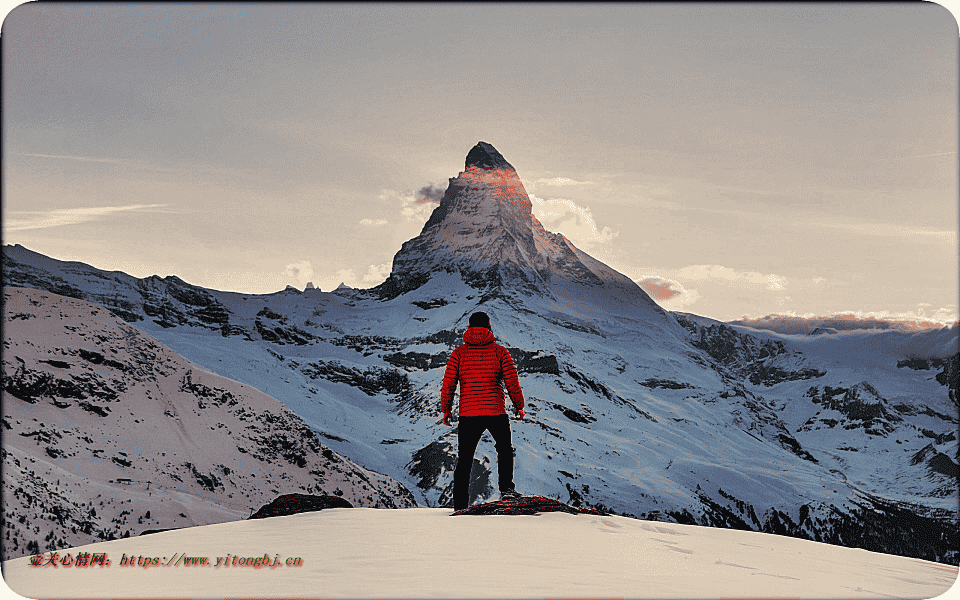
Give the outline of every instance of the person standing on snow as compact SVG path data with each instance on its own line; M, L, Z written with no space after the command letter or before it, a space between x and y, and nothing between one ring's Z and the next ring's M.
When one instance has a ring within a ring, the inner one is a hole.
M458 444L458 460L454 475L454 510L467 509L471 467L475 450L484 431L489 430L495 441L501 498L520 497L513 484L513 451L509 421L505 408L504 385L520 419L524 418L524 400L515 364L509 352L496 342L491 330L489 316L482 311L470 316L463 344L453 351L446 366L441 392L441 409L444 424L448 426L455 391L459 381L460 387Z

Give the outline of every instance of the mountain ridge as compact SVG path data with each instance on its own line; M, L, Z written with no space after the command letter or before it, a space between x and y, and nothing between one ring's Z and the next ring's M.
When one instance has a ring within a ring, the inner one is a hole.
M359 506L417 506L410 492L390 478L368 471L323 445L307 425L280 402L240 383L226 379L173 353L152 337L128 326L99 305L27 288L4 288L3 426L4 532L3 559L138 534L153 527L174 528L236 520L284 492L335 492Z
M956 561L957 483L946 474L957 461L955 372L952 362L905 362L904 347L927 348L931 333L853 332L819 336L793 336L723 324L664 311L633 283L555 234L541 233L520 207L526 194L492 158L489 169L467 164L417 238L404 244L394 264L392 289L317 291L252 295L208 290L171 278L138 278L42 257L20 248L4 247L4 276L9 285L61 290L101 304L193 362L273 396L297 414L334 451L407 487L419 503L440 507L450 503L457 431L441 425L438 408L442 369L476 309L489 313L497 339L522 363L521 385L528 400L527 419L513 424L516 483L524 492L561 496L573 506L597 507L651 519L753 529L949 562ZM471 501L495 496L495 453L489 440L481 440L473 466ZM863 381L877 392L892 431L852 407L862 396L827 394L835 404L813 402L831 389L848 389ZM490 271L484 266L498 247L507 247L506 268ZM503 223L497 213L501 196L512 201ZM603 281L600 286L578 275L576 264ZM846 407L846 422L827 413ZM445 252L460 252L460 262L451 261Z

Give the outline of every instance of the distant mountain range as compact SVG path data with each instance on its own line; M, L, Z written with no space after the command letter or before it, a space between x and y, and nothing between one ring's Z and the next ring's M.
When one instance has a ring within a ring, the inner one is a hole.
M110 477L95 490L118 506L135 492L124 480L169 482L172 473L191 483L178 490L182 504L210 502L203 521L236 519L266 503L277 484L258 486L226 475L253 453L226 451L204 462L184 451L175 423L244 444L265 418L246 421L205 397L207 389L246 395L263 411L274 398L293 414L270 424L311 458L290 486L330 494L337 485L355 506L404 505L450 506L457 431L440 423L438 389L448 355L461 341L470 313L482 309L491 316L493 332L515 358L528 404L526 420L512 422L517 484L520 491L645 519L756 530L958 564L957 327L916 331L874 328L815 335L784 333L662 310L637 284L541 226L514 168L490 145L482 142L475 146L420 234L402 245L387 281L373 289L295 290L255 295L204 289L173 276L140 278L46 257L16 245L3 247L4 285L39 291L4 289L31 314L66 315L43 336L5 326L3 368L5 430L4 472L26 477L24 460L45 489L58 489L52 478ZM12 504L4 526L20 541L15 549L4 538L5 557L16 557L57 504L36 495ZM472 502L495 497L495 450L486 436L477 450L471 485ZM110 425L117 442L96 441L105 452L88 457L80 447L77 418ZM122 396L118 381L135 391L156 388L149 378L159 368L169 369L175 418L154 409L166 401L159 391ZM132 531L192 524L160 510L163 520L123 525ZM97 400L104 389L82 388L95 372L122 402ZM335 484L329 470L334 458L351 467ZM177 460L158 460L154 452L164 444L177 448ZM38 321L5 308L5 325ZM73 504L99 502L71 484ZM66 520L40 548L65 541ZM165 443L139 444L144 426ZM80 351L102 354L104 363L91 363ZM80 403L112 409L102 417ZM153 344L155 358L133 351ZM109 370L107 358L129 367ZM194 410L201 402L216 414ZM221 485L203 486L215 474Z
M928 330L936 330L944 328L944 324L928 321L895 320L872 318L860 318L850 314L827 317L800 317L780 315L770 315L756 319L741 319L727 322L728 324L768 330L789 334L817 334L838 331L861 329L879 329L899 331L909 333ZM955 328L959 324L953 323L950 327Z

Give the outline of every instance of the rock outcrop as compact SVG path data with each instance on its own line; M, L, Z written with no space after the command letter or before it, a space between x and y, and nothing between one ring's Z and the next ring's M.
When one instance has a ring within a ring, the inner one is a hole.
M280 496L268 504L262 507L248 519L257 519L290 515L308 512L313 512L333 508L354 508L351 503L339 496L299 494L295 493Z
M585 507L574 507L554 499L542 496L534 495L515 498L509 498L475 505L455 512L450 516L471 515L534 515L546 512L563 512L573 514L586 514L606 516L607 513L596 509Z

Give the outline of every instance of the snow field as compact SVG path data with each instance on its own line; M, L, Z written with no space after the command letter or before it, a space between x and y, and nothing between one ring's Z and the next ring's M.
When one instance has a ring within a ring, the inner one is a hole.
M113 564L103 569L32 568L27 557L2 563L6 582L14 591L29 598L91 597L108 596L140 598L263 596L350 598L384 597L441 598L612 597L645 598L778 597L811 598L934 598L947 591L957 578L957 567L762 533L642 521L623 517L549 513L527 516L451 516L448 508L381 509L353 508L204 526L90 545L60 552L106 552ZM171 557L176 552L212 559L229 554L241 557L302 558L301 567L119 567L121 556Z

